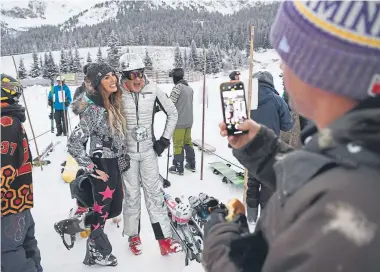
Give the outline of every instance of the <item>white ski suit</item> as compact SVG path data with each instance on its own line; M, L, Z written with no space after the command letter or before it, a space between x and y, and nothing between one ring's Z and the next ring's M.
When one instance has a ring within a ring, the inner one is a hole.
M130 157L130 169L122 175L125 187L125 199L123 208L124 224L124 228L123 233L128 236L134 236L139 234L140 225L141 203L141 184L143 189L145 202L156 239L163 239L171 236L171 230L168 216L164 201L163 195L160 189L163 186L159 176L158 157L153 148L153 144L155 140L153 128L155 110L157 103L167 116L166 125L162 137L170 140L176 126L178 114L175 106L165 93L158 89L156 84L145 79L145 87L138 93L129 92L123 88L123 105L127 126L127 152Z

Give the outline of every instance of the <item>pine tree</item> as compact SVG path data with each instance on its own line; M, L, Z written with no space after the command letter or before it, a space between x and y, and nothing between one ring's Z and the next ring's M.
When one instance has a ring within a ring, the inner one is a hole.
M200 54L199 52L199 60L198 67L196 67L196 70L202 72L203 74L204 70L204 58L206 54L206 63L207 61L207 55L204 48L203 49L201 52Z
M73 62L73 68L72 72L77 73L81 72L82 71L82 67L80 59L79 51L77 47L75 49L75 54Z
M126 41L127 45L129 45L130 46L135 44L135 40L132 30L131 32L131 28L128 26L126 29L127 36Z
M108 55L107 58L108 64L115 69L118 69L120 56L120 51L121 51L118 38L114 30L112 30L110 35L109 36L108 40L108 44L107 44L109 48L107 50Z
M193 63L194 67L193 69L196 70L201 71L199 70L203 68L200 67L200 60L198 55L197 50L196 44L194 40L192 40L191 45L189 60Z
M97 63L104 62L104 60L102 54L101 48L99 45L97 55L97 62L96 60Z
M65 74L68 73L69 73L70 68L69 61L68 57L64 50L62 48L60 56L60 69L61 73Z
M49 53L48 61L48 65L46 66L48 78L55 80L55 78L58 74L58 68L55 63L52 54L51 50Z
M184 52L183 63L183 67L185 71L188 69L188 62L187 49L185 48Z
M40 75L43 75L44 65L43 66L42 54L40 57Z
M69 63L68 68L69 66L68 70L68 73L73 73L75 72L74 59L73 54L71 49L69 50L68 59L68 65ZM62 71L61 72L62 74Z
M33 78L35 78L39 76L40 74L40 69L39 64L38 55L36 51L34 51L32 55L33 61L31 68L30 75Z
M153 65L152 60L148 53L147 49L146 49L144 60L143 59L146 69L149 70L153 70Z
M182 56L179 45L177 42L174 55L174 64L173 64L175 68L182 68L183 66L183 61Z
M245 42L245 47L246 57L249 57L250 55L250 37L247 37L246 41Z
M49 72L48 74L49 64L49 58L47 53L45 51L44 56L44 63L43 74L43 78L49 78Z
M24 64L23 58L20 58L20 60L18 70L19 78L21 79L25 79L27 76L27 72L25 67Z
M206 53L207 62L206 69L206 74L212 74L213 71L214 61L213 48L210 46Z
M138 28L138 30L136 31L138 34L138 44L141 45L145 45L146 43L144 35L144 31L143 28Z
M88 63L92 63L92 59L91 56L90 51L88 51L87 58L86 62Z

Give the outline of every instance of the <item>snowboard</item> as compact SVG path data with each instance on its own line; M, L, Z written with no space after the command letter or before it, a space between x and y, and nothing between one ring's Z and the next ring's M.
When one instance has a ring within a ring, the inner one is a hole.
M216 150L216 148L206 143L204 143L204 151L207 152L214 153ZM192 141L193 145L197 147L198 147L199 150L202 150L202 140L198 139L196 139Z
M242 172L238 172L232 169L230 164L226 164L221 162L213 162L208 164L213 168L213 173L217 175L221 174L223 176L222 181L222 182L227 183L232 183L239 186L243 186L244 184L244 173Z
M64 166L63 165L62 174L62 179L67 183L71 183L76 177L77 172L79 169L79 167L75 159L70 155L68 155L67 159Z

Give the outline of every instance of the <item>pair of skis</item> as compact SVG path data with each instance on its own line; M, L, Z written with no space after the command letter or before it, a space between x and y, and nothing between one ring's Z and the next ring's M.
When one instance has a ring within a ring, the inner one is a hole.
M55 143L52 142L47 146L39 157L34 158L32 162L33 166L39 166L43 165L44 166L49 164L52 162L49 160L44 159L51 153L58 144L60 144L60 141L59 141Z

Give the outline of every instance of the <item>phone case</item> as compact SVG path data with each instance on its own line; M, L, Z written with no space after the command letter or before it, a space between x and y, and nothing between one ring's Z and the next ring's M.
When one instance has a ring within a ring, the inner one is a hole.
M236 90L243 90L244 103L245 113L245 117L242 117L244 121L248 116L248 112L244 86L243 82L239 81L231 81L229 82L225 82L221 84L220 85L220 96L222 108L224 122L226 123L227 127L227 131L228 135L238 135L243 134L248 132L235 129L235 127L236 123L231 121L233 117L235 121L236 116L233 115L235 115L237 111L235 109L234 102L232 101L238 101L237 97L235 100L232 96L229 100L229 105L227 105L224 101L223 92L233 92ZM226 111L227 107L233 108L230 111L230 115L228 118L226 115ZM230 119L229 121L227 120Z

